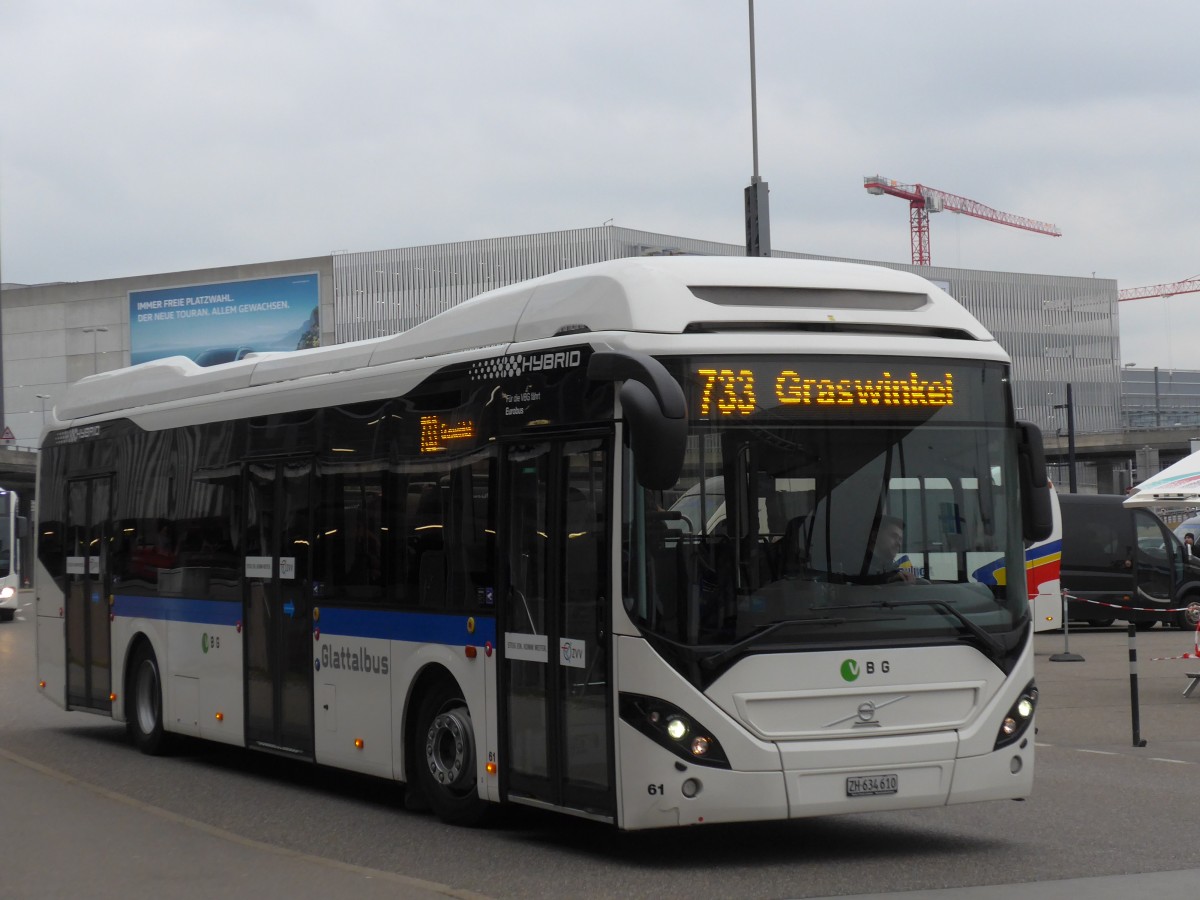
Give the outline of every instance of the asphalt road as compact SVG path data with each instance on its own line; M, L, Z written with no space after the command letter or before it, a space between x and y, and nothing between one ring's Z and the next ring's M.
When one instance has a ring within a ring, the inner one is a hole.
M912 891L923 897L989 898L1013 895L1017 883L1024 898L1072 897L1191 896L1200 882L1200 860L1193 826L1200 801L1200 693L1183 699L1184 671L1200 671L1197 660L1151 660L1195 651L1193 634L1157 629L1139 635L1141 735L1147 746L1132 746L1127 635L1120 628L1071 632L1070 648L1083 662L1050 661L1065 646L1062 634L1038 635L1039 729L1035 796L1023 804L1006 801L940 809L625 834L595 823L518 808L487 829L458 829L404 809L399 786L223 747L187 742L170 758L145 758L125 742L123 728L101 717L62 712L37 695L34 679L32 609L26 607L15 622L0 624L0 767L0 897L260 897L266 895L384 897L785 897L880 896ZM1169 873L1152 877L1122 878L1137 873Z

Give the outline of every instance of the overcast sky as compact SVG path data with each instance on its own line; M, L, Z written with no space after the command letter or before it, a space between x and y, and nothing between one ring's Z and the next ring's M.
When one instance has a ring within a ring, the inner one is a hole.
M0 276L5 282L75 281L594 226L603 223L717 241L743 243L742 193L752 173L747 0L605 0L598 2L209 0L203 3L162 0L1 0L0 7ZM755 4L760 173L770 186L772 244L776 249L899 262L910 260L907 203L865 193L862 177L876 174L965 196L1006 212L1053 223L1064 233L1056 239L944 212L931 220L934 265L1116 279L1121 288L1181 280L1200 273L1199 4L1177 2L893 0L758 0ZM1200 293L1121 304L1124 362L1200 369Z

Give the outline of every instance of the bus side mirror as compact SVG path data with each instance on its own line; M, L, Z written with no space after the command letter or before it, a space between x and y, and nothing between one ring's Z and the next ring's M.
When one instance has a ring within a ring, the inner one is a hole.
M679 480L687 437L687 419L671 419L663 416L652 391L640 382L631 380L624 383L620 391L620 398L630 431L630 447L634 457L638 482L649 490L666 490Z
M599 381L623 381L619 394L629 431L630 448L633 454L638 481L643 487L653 490L668 489L676 483L681 473L687 437L686 405L682 389L658 361L644 354L614 351L595 351L589 361L588 378Z
M1050 484L1047 476L1042 435L1037 426L1027 422L1017 422L1019 483L1021 502L1023 537L1031 541L1041 541L1051 536L1053 529L1053 516Z

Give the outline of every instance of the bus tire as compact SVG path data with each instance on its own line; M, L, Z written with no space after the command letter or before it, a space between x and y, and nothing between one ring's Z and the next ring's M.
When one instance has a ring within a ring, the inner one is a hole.
M440 679L431 685L420 699L416 721L416 740L415 779L434 813L447 824L470 826L481 824L486 816L489 804L478 796L477 759L473 727L468 707L459 690L452 680Z
M15 616L15 610L11 609L0 609L0 621L13 621Z
M154 652L148 641L143 641L133 655L127 679L127 705L126 714L128 731L136 747L147 755L160 755L166 751L168 737L164 728L162 708L162 683L160 671Z

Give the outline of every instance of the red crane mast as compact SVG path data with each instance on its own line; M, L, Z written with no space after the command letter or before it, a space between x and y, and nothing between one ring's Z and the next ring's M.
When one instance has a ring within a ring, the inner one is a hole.
M1131 288L1118 291L1118 300L1122 301L1161 297L1169 297L1176 294L1200 291L1200 274L1180 281L1135 288Z
M973 200L919 184L908 184L877 175L864 177L864 188L871 194L886 194L908 200L910 205L910 220L912 263L916 265L931 265L928 213L946 210L997 223L1052 236L1061 236L1061 232L1055 225L999 211Z

